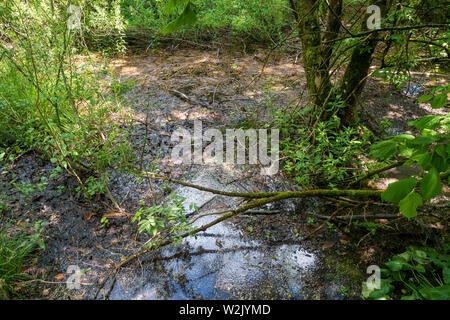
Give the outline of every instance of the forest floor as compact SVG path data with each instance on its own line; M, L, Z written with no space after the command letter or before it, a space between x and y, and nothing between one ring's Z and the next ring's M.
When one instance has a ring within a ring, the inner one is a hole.
M226 298L247 299L360 299L361 284L367 277L367 266L381 263L408 245L423 245L435 241L447 226L408 222L400 217L393 224L384 219L377 221L386 227L372 235L369 230L349 228L348 222L334 223L321 229L304 242L301 237L315 230L325 222L317 216L333 214L335 207L331 204L314 198L278 203L266 208L272 214L242 215L200 234L197 239L186 239L179 247L171 247L140 260L121 271L111 295L112 299ZM267 120L276 108L297 104L300 92L305 92L304 74L299 55L273 51L266 61L267 49L257 48L249 52L181 48L176 50L160 49L108 60L116 75L116 79L105 78L105 83L119 82L123 91L121 95L123 110L116 118L130 133L130 142L139 155L144 147L142 164L147 168L154 160L161 173L174 178L221 189L248 191L274 191L289 190L291 183L281 172L273 176L262 176L258 166L242 165L205 166L201 165L176 165L171 162L171 134L180 126L193 133L193 120L202 120L203 130L233 128L243 125L256 127ZM12 182L36 185L54 169L54 165L29 152L15 160L11 166L1 168L0 190L9 209L4 215L18 221L17 227L39 220L49 222L44 234L46 248L25 272L41 279L30 288L20 290L26 298L53 299L89 299L111 266L139 248L148 239L143 235L137 235L137 228L126 215L118 214L107 197L98 197L93 201L94 209L75 192L76 180L65 174L49 179L43 189L26 192L14 186ZM438 112L425 103L418 104L417 97L439 83L448 83L448 77L413 72L411 86L397 89L373 78L369 79L361 99L360 112L361 122L376 133L381 120L390 120L392 135L409 131L406 123L421 116ZM155 197L161 202L169 193L163 182L153 182L154 194L147 183L132 175L111 169L109 186L113 196L124 210L132 215L138 210L140 200L150 203ZM237 206L236 200L170 184L170 188L201 208L199 214ZM66 289L67 269L71 264L83 269L82 285L79 290ZM372 187L381 189L408 173L402 168L390 170L384 179L370 182ZM398 209L391 207L355 209L354 215L379 213L398 214ZM109 217L109 224L103 227L100 221L103 216ZM448 187L439 201L449 201ZM200 224L210 221L205 217Z

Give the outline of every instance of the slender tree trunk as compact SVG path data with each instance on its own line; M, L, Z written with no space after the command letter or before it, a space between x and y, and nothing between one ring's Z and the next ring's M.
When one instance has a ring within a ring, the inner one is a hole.
M303 65L305 69L306 79L311 101L315 106L322 107L331 89L331 85L327 68L326 67L326 60L322 53L321 40L321 32L319 20L319 1L315 0L298 0L295 6L298 11L299 21L299 29L302 47Z
M374 32L358 45L354 49L341 81L339 91L341 92L346 103L346 107L341 115L342 123L344 125L350 125L355 122L356 109L358 101L367 79L373 56L378 41L376 38L380 36L375 32ZM382 17L386 15L388 7L388 0L378 0L370 2L380 7ZM370 15L366 13L362 22L361 31L367 31L367 20Z
M334 43L333 42L338 36L340 31L342 15L342 8L343 0L330 0L328 3L329 9L327 17L327 23L325 32L323 38L323 46L322 53L325 58L325 67L329 73L331 57L332 56Z

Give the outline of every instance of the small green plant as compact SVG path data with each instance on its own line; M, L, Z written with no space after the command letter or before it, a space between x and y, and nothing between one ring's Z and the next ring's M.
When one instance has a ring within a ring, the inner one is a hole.
M382 120L381 122L380 120L379 126L382 131L385 131L392 126L392 123L388 120Z
M35 189L33 185L34 184L28 183L24 182L26 181L22 181L19 183L14 182L16 181L12 181L11 183L17 190L25 195L31 195L34 193Z
M371 235L375 235L375 234L377 230L381 225L381 224L373 222L369 222L363 221L364 222L354 221L353 224L356 228L362 228L368 231Z
M306 222L306 223L310 225L314 223L315 222L314 218L310 217L307 217Z
M143 201L140 202L141 208L137 211L132 219L132 223L137 222L138 226L138 233L146 233L151 237L147 244L149 246L153 245L164 235L176 238L178 243L182 239L178 236L183 232L192 231L193 227L187 222L186 215L186 211L183 205L184 198L173 193L167 198L167 204L163 204L150 207L146 207ZM191 209L195 209L195 205L191 205Z
M2 227L0 229L0 293L3 299L8 299L12 296L17 294L14 289L17 284L25 280L29 280L31 276L22 272L23 266L37 253L36 248L44 249L45 247L42 237L42 232L45 225L42 221L39 221L34 224L32 234L23 231L17 232L13 232L12 223L7 223Z
M363 297L370 299L392 299L400 297L403 300L414 300L418 299L431 300L450 300L450 246L447 242L444 246L443 252L439 252L433 248L425 247L420 248L408 247L406 251L393 257L385 264L387 268L381 270L381 284L380 288L369 288L365 283L363 286Z
M397 87L398 88L411 79L406 70L401 70L400 72L397 68L391 67L387 67L389 68L379 69L374 72L374 76L382 78L385 82L387 82Z
M101 222L102 227L104 228L108 227L110 221L109 220L107 217L102 217L100 222Z

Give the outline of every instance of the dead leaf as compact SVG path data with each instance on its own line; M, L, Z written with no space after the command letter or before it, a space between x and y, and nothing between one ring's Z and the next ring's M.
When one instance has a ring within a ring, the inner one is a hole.
M94 216L97 214L94 212L93 212L87 216L86 219L88 221Z
M124 212L116 211L118 212L111 212L103 215L103 217L109 218L120 217L126 216L128 215Z
M62 280L65 276L65 274L59 274L54 277L58 280Z
M327 241L323 246L324 251L326 249L332 248L334 246L335 242L336 241Z
M442 230L444 228L442 224L439 222L437 222L433 224L428 225L432 228Z

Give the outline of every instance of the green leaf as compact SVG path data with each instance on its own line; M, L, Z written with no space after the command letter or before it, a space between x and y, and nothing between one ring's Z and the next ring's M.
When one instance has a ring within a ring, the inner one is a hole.
M184 10L180 16L175 20L170 23L161 31L163 35L174 32L178 30L184 26L193 24L197 21L197 17L195 13L192 8L192 6L190 2L188 2Z
M411 192L403 199L399 202L400 211L403 215L409 219L416 216L418 214L417 213L416 209L423 204L421 196L417 193L415 192Z
M450 284L450 266L445 266L442 271L443 273L443 277L445 285L446 284Z
M169 0L165 7L164 8L164 13L169 15L169 14L173 13L173 12L176 8L177 7L181 5L186 5L189 0Z
M415 161L420 165L426 170L428 170L431 166L430 161L431 163L431 153L427 152L428 153L422 153L413 155L411 158L411 159Z
M442 107L446 106L447 102L447 94L445 91L440 94L435 96L434 96L431 102L431 107L434 109L442 108Z
M394 286L391 283L393 280L390 278L386 279L380 279L380 287L381 288L377 289L372 286L368 286L366 281L363 284L363 297L373 299L383 299L388 298L388 294L394 290Z
M435 150L432 154L430 164L434 167L440 172L445 172L448 168L447 161Z
M449 130L450 132L450 113L446 115L442 121L440 121L440 126L443 130L448 132Z
M417 129L422 130L426 128L429 129L433 129L437 128L440 124L441 120L445 117L441 116L433 115L426 115L414 121L408 122L408 125L412 126L412 125L416 126Z
M415 145L429 145L435 141L436 140L432 137L428 136L419 136L413 139L414 140L409 141L410 144Z
M390 270L394 272L404 270L410 270L412 269L412 265L405 261L399 260L392 260L385 263L385 264Z
M448 157L447 153L446 148L444 145L438 145L436 146L434 151L442 157L442 158L446 159ZM447 149L450 145L449 143L447 146L447 147Z
M369 155L371 157L376 159L385 160L391 157L397 153L398 147L397 142L392 139L388 139L390 140L383 141L376 144L371 147L371 151Z
M419 289L420 294L426 299L431 300L449 300L450 298L450 285L442 285L444 286L436 287L427 287Z
M417 179L412 177L405 179L389 184L387 190L382 193L382 200L393 203L397 203L404 198L413 190L417 183Z
M429 257L427 255L425 251L417 249L411 247L407 249L410 252L413 259L420 264L426 264L430 262L431 261Z
M413 135L407 134L402 134L395 136L392 138L396 141L400 142L408 140L413 140L415 137Z
M418 98L418 100L419 103L422 103L431 99L432 97L433 99L433 95L424 95Z
M442 194L442 187L440 179L439 172L434 168L432 168L428 173L420 182L420 189L424 198L429 201L435 197L441 194Z
M413 156L413 155L416 150L417 149L413 148L407 146L403 144L399 146L399 155L404 156L409 158Z

